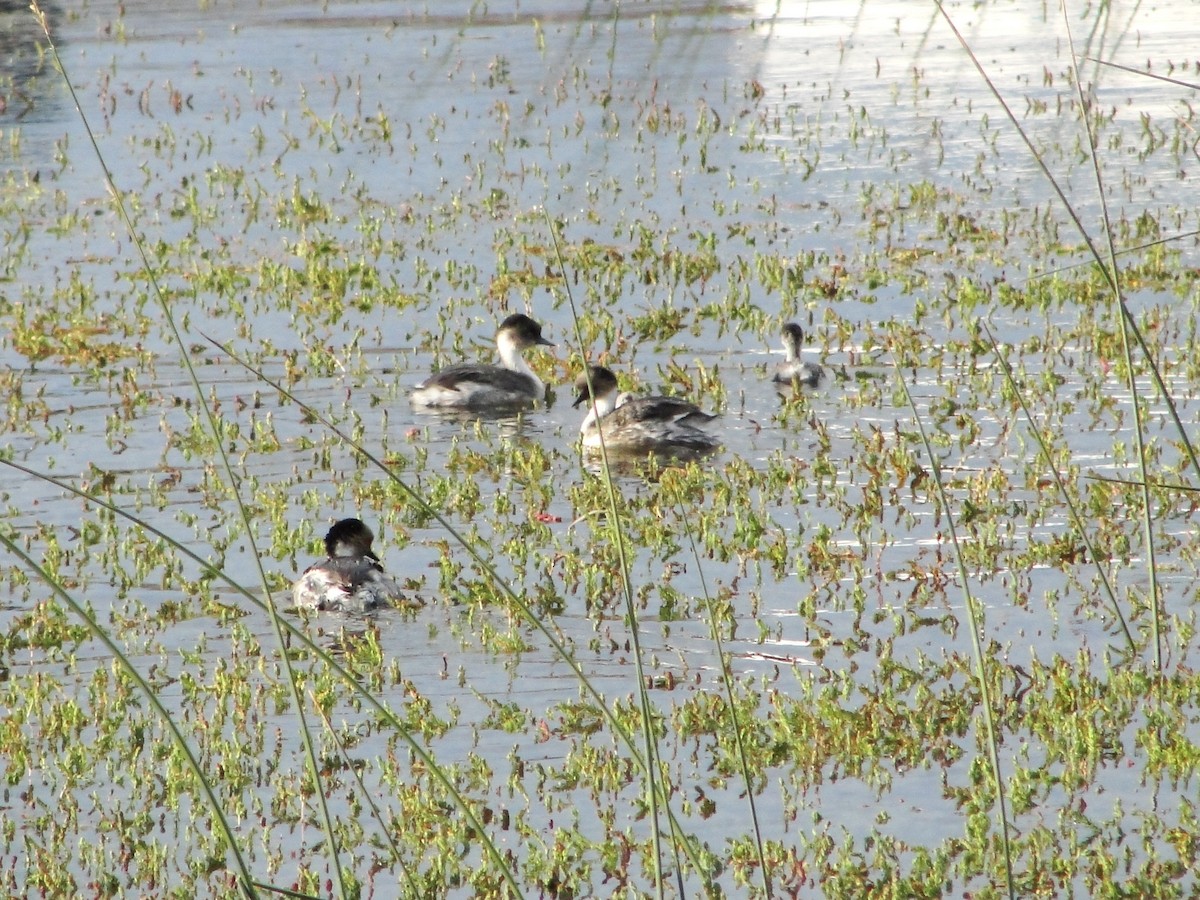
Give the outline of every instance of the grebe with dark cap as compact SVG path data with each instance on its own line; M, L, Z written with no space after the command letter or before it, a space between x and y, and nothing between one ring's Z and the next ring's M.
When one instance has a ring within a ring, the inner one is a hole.
M546 387L524 360L523 351L536 345L555 346L543 337L541 326L527 315L513 314L501 321L496 337L496 343L501 365L467 363L448 366L433 373L415 387L411 395L413 406L438 409L462 409L479 411L519 408L545 399Z
M387 575L372 548L374 535L362 521L356 518L347 518L339 521L330 528L324 539L327 558L307 568L293 586L293 600L296 607L313 610L330 610L363 612L380 607L396 605L402 599L398 585Z
M591 391L586 374L580 374L575 384L578 395L574 405L588 404L589 408L580 428L583 447L598 450L602 443L607 450L624 453L671 452L705 453L717 449L721 442L700 428L716 418L689 402L678 398L662 396L642 398L619 395L617 378L611 370L602 366L591 366Z
M802 361L800 357L804 334L800 326L793 322L789 322L781 329L781 339L785 354L785 361L777 365L772 381L781 387L798 386L813 388L819 386L826 376L822 367L815 363Z

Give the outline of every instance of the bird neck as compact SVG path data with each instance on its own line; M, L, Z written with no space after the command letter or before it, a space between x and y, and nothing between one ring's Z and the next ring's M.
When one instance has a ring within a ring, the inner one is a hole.
M503 367L510 370L521 374L531 379L537 387L539 394L544 395L546 388L524 358L522 349L515 339L506 334L501 334L497 340L497 349Z
M594 398L582 423L580 429L581 433L596 427L600 419L611 413L616 406L616 392L611 392Z

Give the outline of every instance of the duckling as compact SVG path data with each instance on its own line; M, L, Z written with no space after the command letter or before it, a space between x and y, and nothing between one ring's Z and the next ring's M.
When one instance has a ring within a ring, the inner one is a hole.
M819 364L801 361L800 357L804 334L800 326L792 321L783 326L781 333L782 344L785 352L785 361L777 365L772 381L780 387L800 386L810 388L818 387L827 376L824 370Z

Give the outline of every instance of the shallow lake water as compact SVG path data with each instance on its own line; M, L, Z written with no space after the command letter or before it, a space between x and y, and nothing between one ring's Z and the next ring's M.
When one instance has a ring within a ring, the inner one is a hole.
M1147 763L1145 716L1132 713L1116 734L1099 724L1090 780L1025 716L1063 696L1041 673L1069 663L1082 679L1154 664L1144 526L1124 482L1140 478L1119 323L1077 229L1036 161L1042 158L1093 241L1111 221L1131 312L1147 337L1185 431L1196 437L1197 212L1194 27L1169 10L1122 2L1067 16L1096 126L1099 179L1081 134L1066 23L1041 3L947 4L945 9L1036 149L1027 147L935 5L814 3L437 4L137 3L43 7L100 157L25 8L0 7L0 41L10 64L0 86L0 248L7 459L108 499L265 598L258 562L278 604L335 519L358 514L376 530L376 550L421 607L361 617L284 615L339 660L378 645L359 680L406 724L405 741L296 642L289 642L320 746L331 812L346 828L343 864L366 896L477 896L489 887L448 870L438 821L461 817L425 752L475 808L529 896L639 896L653 891L643 784L550 636L611 706L632 722L640 668L621 593L600 464L579 454L571 385L584 359L605 361L632 388L685 394L719 415L720 452L687 471L614 470L628 529L641 658L662 729L658 753L683 830L721 861L708 884L682 863L684 896L753 894L748 794L724 728L703 719L725 702L724 652L763 764L753 792L778 896L865 896L959 852L981 821L970 803L986 761L962 584L976 597L1007 729L998 754L1013 783L1026 895L1091 894L1106 876L1099 861L1040 878L1061 843L1103 842L1130 882L1164 859L1183 864L1195 784ZM230 890L227 862L177 756L144 700L123 720L106 719L102 697L132 692L96 637L62 630L57 599L19 549L94 613L179 722L221 795L257 881L330 894L334 882L270 614L143 529L46 481L2 468L10 593L3 603L7 791L0 812L0 882L14 891L205 895ZM547 404L516 417L465 419L412 410L406 394L432 367L492 355L495 324L510 310L535 316L555 346L527 355L552 388ZM1194 665L1195 515L1188 492L1156 489L1152 533L1166 626L1163 669L1178 675ZM1149 458L1159 483L1190 483L1185 453L1148 366L1137 364ZM770 384L782 322L799 320L830 379L813 392L780 397ZM365 448L446 518L533 612L523 616L447 529L340 437L241 363L249 363ZM1064 505L989 338L994 336L1080 508ZM101 158L121 192L182 339L179 344L105 184ZM947 893L998 891L1000 871L954 866L937 880ZM469 827L453 852L467 871L488 864ZM1176 707L1182 744L1200 741L1194 699ZM235 490L200 410L204 402L219 416ZM1128 649L1099 575L1112 582L1137 646ZM951 508L942 510L918 417L937 455ZM1105 718L1081 699L1064 719ZM137 771L162 772L160 791L146 793ZM90 762L72 758L71 741L97 748ZM1170 881L1184 895L1197 883L1185 870ZM364 809L364 793L382 808L386 829ZM612 778L579 775L584 756ZM619 835L634 863L612 861ZM384 831L405 851L387 859ZM249 535L233 495L249 505Z

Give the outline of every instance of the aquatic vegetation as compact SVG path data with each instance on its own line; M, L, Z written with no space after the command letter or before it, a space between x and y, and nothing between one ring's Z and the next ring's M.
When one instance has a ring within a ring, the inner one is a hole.
M661 9L651 3L536 21L476 9L463 21L418 13L385 23L332 6L307 18L200 8L154 26L133 10L48 12L67 81L23 38L0 85L0 296L5 600L0 605L0 757L12 802L0 812L0 893L312 896L856 896L1186 894L1195 889L1195 489L1200 268L1187 236L1200 229L1182 186L1194 163L1193 62L1178 62L1152 10L1118 23L1107 8L1086 11L1087 45L1064 52L1065 24L1024 7L982 8L963 47L944 21L880 23L814 12ZM702 460L609 460L579 453L569 382L589 363L702 405L726 451ZM491 356L495 323L517 309L546 324L557 345L529 357L548 390L546 406L501 415L414 416L407 395L430 368ZM351 515L372 522L389 574L424 607L362 615L288 613L288 588L333 522ZM795 320L828 377L816 390L774 395L781 324ZM91 147L63 90L69 81L97 140ZM992 39L1029 26L1020 53ZM13 33L37 31L22 9Z

